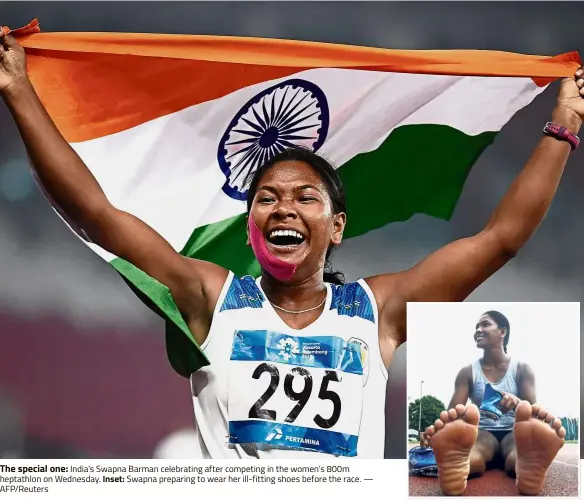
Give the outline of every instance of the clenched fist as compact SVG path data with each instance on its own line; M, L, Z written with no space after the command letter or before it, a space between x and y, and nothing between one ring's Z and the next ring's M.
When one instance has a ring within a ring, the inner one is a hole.
M11 35L0 35L0 94L4 94L16 83L27 79L26 60L25 51L16 41Z

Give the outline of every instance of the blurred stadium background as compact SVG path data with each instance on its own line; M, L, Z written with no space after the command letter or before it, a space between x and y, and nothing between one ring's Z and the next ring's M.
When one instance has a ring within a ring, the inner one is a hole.
M40 195L27 167L25 152L5 107L0 105L0 457L52 458L177 456L187 452L193 417L188 382L174 373L166 361L162 322L138 301L114 271L74 238ZM489 49L549 55L581 48L584 3L361 2L183 2L1 2L0 23L16 28L38 16L45 31L99 31L184 33L276 37L408 49ZM511 121L472 171L455 214L449 223L420 216L376 231L357 242L348 242L335 254L335 264L349 279L405 269L444 244L479 230L535 146L553 107L557 86L552 87ZM584 295L584 263L581 257L584 240L583 151L573 154L555 201L543 225L517 258L473 294L471 301L580 301ZM406 458L406 345L399 350L391 368L387 405L387 458ZM571 381L561 381L567 397L579 397L568 392ZM553 342L553 331L548 338L533 341ZM437 339L429 332L429 347Z

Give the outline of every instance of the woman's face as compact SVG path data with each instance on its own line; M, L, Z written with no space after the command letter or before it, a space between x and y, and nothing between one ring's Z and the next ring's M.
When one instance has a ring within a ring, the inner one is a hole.
M295 280L309 277L323 269L327 250L331 244L336 245L340 244L345 223L345 214L335 214L326 186L316 171L307 162L297 161L283 161L268 169L261 179L252 203L250 214L263 235L270 253L284 261L298 266L295 275Z
M500 328L489 315L482 315L476 326L474 337L477 347L482 348L495 347L501 344L501 340L505 335L505 330Z

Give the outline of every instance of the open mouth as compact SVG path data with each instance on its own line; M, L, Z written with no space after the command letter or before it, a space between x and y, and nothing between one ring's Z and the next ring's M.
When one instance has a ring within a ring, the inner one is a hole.
M302 234L295 230L280 230L272 230L266 238L268 242L277 247L284 248L297 248L305 242L306 238Z

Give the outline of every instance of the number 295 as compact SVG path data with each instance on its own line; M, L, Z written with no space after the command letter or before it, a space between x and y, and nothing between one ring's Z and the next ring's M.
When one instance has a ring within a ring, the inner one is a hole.
M286 396L297 403L287 416L284 422L291 423L295 421L311 397L313 388L313 377L307 369L300 367L295 367L285 376L283 389ZM270 383L266 391L253 405L249 411L249 418L257 418L267 420L277 420L276 411L262 408L274 394L278 388L280 381L280 374L278 369L275 365L267 363L261 363L254 371L252 375L253 379L260 379L263 373L268 373L270 377ZM326 369L317 397L322 400L330 400L333 404L333 411L331 417L325 418L318 414L312 419L319 427L327 429L335 425L339 419L341 412L341 400L338 394L328 388L329 382L341 382L337 372ZM293 389L293 381L296 376L304 378L304 387L299 393Z

